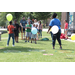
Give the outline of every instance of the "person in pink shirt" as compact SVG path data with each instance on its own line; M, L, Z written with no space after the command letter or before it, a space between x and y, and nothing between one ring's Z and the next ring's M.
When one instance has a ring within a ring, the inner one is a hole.
M68 39L67 38L68 26L67 20L64 21L65 25L64 29L65 31L65 36L66 38L64 39Z

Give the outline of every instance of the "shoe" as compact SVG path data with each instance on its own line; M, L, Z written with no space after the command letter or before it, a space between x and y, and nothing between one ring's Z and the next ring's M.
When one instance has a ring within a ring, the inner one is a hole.
M28 42L29 42L29 41L28 40Z
M26 40L25 42L27 42Z
M15 47L15 45L11 45L14 47Z
M53 49L55 49L54 46Z
M37 44L36 41L35 44Z
M19 43L17 40L16 43Z
M62 47L59 48L62 49Z
M31 42L32 44L32 41Z
M5 45L8 47L10 45Z

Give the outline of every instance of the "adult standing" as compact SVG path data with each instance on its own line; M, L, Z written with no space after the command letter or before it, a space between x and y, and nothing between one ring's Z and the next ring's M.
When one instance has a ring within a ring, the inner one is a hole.
M14 29L14 34L16 43L18 43L18 40L20 28L19 23L18 25L17 20L14 20L14 24L13 24L15 28Z
M56 18L57 14L55 12L53 15L53 19L50 21L49 28L47 32L48 33L52 26L53 28L54 25L58 26L59 30L58 33L54 34L53 35L52 43L53 45L53 49L55 49L55 44L56 38L59 43L60 47L60 49L62 49L60 37L61 33L61 25L60 20Z
M66 36L65 40L67 40L67 38L68 26L67 20L64 21L65 25L64 29L65 31L65 38Z
M20 22L21 28L23 28L24 38L25 40L25 29L27 22L25 19L25 18L24 16ZM22 31L21 30L21 32L22 32ZM23 37L22 38L23 40Z

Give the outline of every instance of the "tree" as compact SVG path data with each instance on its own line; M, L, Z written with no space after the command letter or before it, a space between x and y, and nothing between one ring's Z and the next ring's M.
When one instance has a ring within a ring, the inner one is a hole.
M1 12L0 15L0 25L3 26L6 24L7 18L6 20L6 15L10 13L11 14L13 15L13 20L16 19L17 19L18 23L23 14L23 12Z
M35 12L34 11L33 16L35 16L36 19L40 20L44 20L50 17L51 15L51 13L49 12Z

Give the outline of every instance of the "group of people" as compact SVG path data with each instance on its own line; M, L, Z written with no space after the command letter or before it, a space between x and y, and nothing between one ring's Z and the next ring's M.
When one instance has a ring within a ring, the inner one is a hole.
M20 22L20 24L21 25L17 24L17 20L15 20L13 25L12 26L12 21L9 22L10 26L9 24L7 28L9 32L8 42L7 40L7 46L9 46L10 37L12 37L13 41L13 46L15 46L15 41L16 41L17 44L18 42L18 38L20 30L20 28L21 26L21 34L23 31L24 35L24 38L26 43L28 39L28 43L31 38L31 44L33 39L34 41L35 39L35 43L36 45L36 40L39 40L40 35L42 38L42 26L41 21L36 22L38 21L35 19L34 22L34 24L30 19L29 17L27 21L26 21L24 16ZM50 21L49 28L47 32L47 33L50 32L51 33L52 41L53 49L55 49L55 44L56 38L60 46L60 49L62 49L62 46L60 37L61 33L61 24L60 20L56 18L57 14L55 12L52 16L52 20ZM54 34L51 32L51 28L55 25L58 26L59 30L56 34ZM65 22L65 35L67 39L67 37L68 25L67 20L63 21ZM36 28L37 29L37 33L36 34L32 34L31 30L33 29L31 28ZM26 40L25 37L25 30L26 32ZM15 36L15 40L14 39ZM22 37L22 39L23 39L23 38Z
M21 30L21 32L22 36L24 34L24 39L23 37L21 38L26 40L25 41L26 43L28 39L28 43L31 38L31 44L33 39L34 41L35 39L35 45L36 43L37 45L36 40L39 40L40 36L42 39L42 26L41 21L36 22L38 21L35 19L33 23L32 20L30 20L29 16L27 21L26 19L25 21L25 17L24 16L20 22L20 26L17 22L17 20L14 20L14 24L13 25L11 20L9 23L11 25L8 25L7 29L9 32L8 31L9 34L7 44L8 47L9 45L9 43L11 36L13 40L13 45L11 46L15 46L15 42L18 43L19 43L18 40L19 34ZM36 34L32 34L31 30L33 29L31 28L36 28L37 29L37 33ZM26 31L26 35L25 34ZM26 39L25 37L26 36ZM23 34L22 34L22 33L23 33Z

